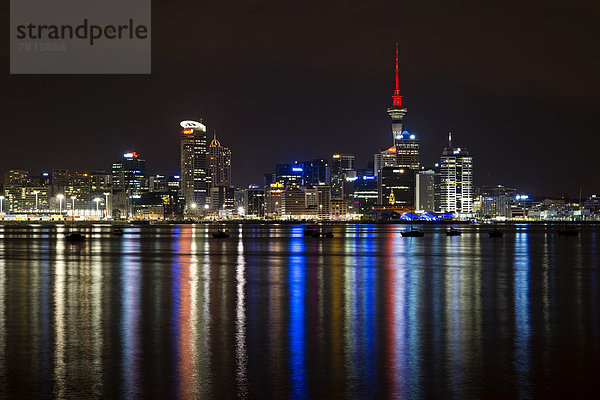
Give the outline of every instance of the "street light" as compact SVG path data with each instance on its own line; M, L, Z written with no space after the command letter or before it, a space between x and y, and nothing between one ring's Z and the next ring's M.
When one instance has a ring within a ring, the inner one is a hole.
M37 213L38 209L38 197L39 191L35 190L32 192L35 196L35 210Z
M58 193L57 198L59 201L59 214L62 214L62 200L64 199L64 195L63 194L59 194Z
M106 217L108 220L109 216L108 201L108 197L110 194L110 192L104 192L105 198L106 199L105 204L105 211Z
M209 205L207 204L205 204L204 207L207 211L209 209Z
M97 214L99 214L99 203L101 200L101 198L95 198L94 201L96 202L96 206Z
M74 217L75 213L75 202L76 196L71 196L72 204L72 214Z

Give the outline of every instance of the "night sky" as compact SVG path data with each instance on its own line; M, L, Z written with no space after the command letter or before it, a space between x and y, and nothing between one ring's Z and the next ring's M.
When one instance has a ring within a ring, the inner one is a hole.
M533 195L571 195L600 193L598 158L600 139L597 118L600 101L600 57L598 47L600 6L594 1L428 1L152 1L152 75L88 75L8 75L8 47L4 47L3 130L0 148L0 174L9 169L28 169L32 174L55 168L82 170L106 169L126 151L137 150L147 161L148 173L178 173L179 120L202 118L211 133L215 128L222 144L232 149L233 180L236 185L261 184L263 173L273 171L275 163L329 157L335 152L356 154L359 168L364 168L375 152L392 144L390 121L386 111L391 102L394 80L394 44L399 41L401 94L408 111L404 126L420 138L423 165L432 165L439 157L451 130L454 144L470 149L475 161L475 185L503 184ZM8 3L5 7L4 25L8 24Z

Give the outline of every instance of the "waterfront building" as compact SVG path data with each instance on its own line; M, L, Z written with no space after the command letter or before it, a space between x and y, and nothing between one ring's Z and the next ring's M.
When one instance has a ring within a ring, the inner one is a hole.
M208 165L208 139L206 131L206 126L199 122L187 120L181 122L180 149L181 187L182 195L185 197L188 210L195 207L202 208L209 202L209 193L210 179Z
M466 148L452 147L451 134L449 136L449 145L444 150L440 160L440 208L441 212L447 213L451 212L459 214L471 214L473 201L473 160Z
M247 218L264 218L265 214L265 206L266 202L265 189L259 188L257 186L253 186L243 190L244 196L244 206L245 214Z
M348 216L348 209L347 204L345 201L337 199L333 199L332 201L331 199L331 211L330 218L335 220L346 219Z
M401 209L408 211L414 211L414 201L415 195L414 191L415 185L415 171L409 168L389 167L384 167L381 171L378 177L378 189L379 205L386 207L391 207Z
M278 183L273 183L266 191L266 210L265 217L270 218L277 219L281 217L282 213L283 193L284 188L282 184Z
M378 185L377 177L373 175L373 170L368 174L364 172L359 174L354 182L353 203L353 212L361 214L365 214L371 210L378 202Z
M480 189L479 199L480 203L480 217L485 218L508 217L508 204L515 199L517 189L505 187L501 185L495 186L485 186Z
M356 172L354 166L355 156L350 154L332 154L331 171L331 188L332 198L339 199L344 199L346 193L344 191L344 183L349 179L351 180L356 177Z
M423 170L425 171L420 171L416 174L415 191L415 205L416 211L420 212L433 213L435 210L435 174L434 170Z

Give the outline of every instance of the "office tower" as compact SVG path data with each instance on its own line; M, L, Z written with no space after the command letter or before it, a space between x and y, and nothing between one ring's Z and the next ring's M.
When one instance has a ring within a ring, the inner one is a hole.
M389 148L384 150L383 150L378 153L374 154L373 172L373 176L378 176L380 170L384 167L392 167L397 166L396 148L397 147L393 146Z
M272 184L276 182L276 174L272 173L266 173L265 175L264 173L263 187L265 188L269 188L271 185Z
M344 184L347 178L353 179L357 176L354 167L355 156L348 154L335 154L332 156L331 169L331 188L332 198L339 199L344 199Z
M266 217L276 219L280 218L282 214L283 193L284 189L282 184L278 183L273 183L266 191Z
M211 187L222 186L231 186L231 151L227 148L222 146L216 137L216 133L215 132L214 137L209 146L209 170Z
M24 185L28 184L30 179L29 176L29 172L25 170L10 170L5 173L4 178L4 184L13 186Z
M295 185L304 186L308 178L305 171L307 162L294 162L296 163L284 164L276 164L276 182L281 184L286 187L290 185ZM310 170L310 163L308 163L309 167Z
M377 177L373 175L373 171L368 171L371 173L367 173L363 170L358 172L357 178L354 182L354 186L353 201L354 205L353 209L358 213L365 214L371 210L378 202L378 186Z
M329 169L328 161L325 159L314 159L311 164L312 171L311 175L312 175L311 185L329 185L329 173L328 169Z
M404 131L395 137L396 159L396 166L403 168L409 168L418 171L420 167L420 147L419 142L414 134L412 134L407 131Z
M114 187L123 190L131 192L139 192L144 185L145 177L145 160L143 160L137 152L129 152L124 154L121 160L112 164L112 182ZM77 177L77 173L70 178L74 181Z
M194 204L198 207L204 207L208 202L210 178L208 168L208 138L206 132L206 126L199 122L187 120L180 123L181 131L181 144L180 148L181 166L181 187L182 193L185 198L188 209Z
M501 185L495 186L485 186L480 189L480 215L485 218L506 217L509 203L515 199L516 193L516 188L508 188Z
M265 189L259 188L255 186L244 189L244 206L245 214L247 218L263 218L265 215L265 204L266 202Z
M327 219L330 217L331 207L331 187L328 185L318 185L314 187L316 198L315 207L318 220L319 219Z
M298 185L294 185L292 184L285 188L282 197L282 206L281 210L283 216L289 219L296 219L306 215L306 197L304 189Z
M218 212L220 216L224 209L231 210L234 208L235 194L235 188L228 186L217 186L210 189L210 201L209 208L213 213Z
M473 160L468 151L463 148L452 148L451 134L449 134L449 145L444 149L443 154L440 160L440 208L442 212L452 212L460 214L468 214L472 213L473 193Z
M415 171L407 168L391 167L384 167L381 171L378 177L378 187L379 205L401 209L405 211L414 211L414 205Z
M435 172L432 170L426 170L424 171L419 171L416 175L415 205L416 211L420 211L429 213L433 213L435 210Z

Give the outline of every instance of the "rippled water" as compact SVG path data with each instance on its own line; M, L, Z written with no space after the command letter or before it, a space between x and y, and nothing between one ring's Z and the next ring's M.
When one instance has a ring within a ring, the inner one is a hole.
M446 237L441 226L424 226L425 238L402 238L400 232L408 227L400 225L336 225L333 239L304 238L301 225L234 225L231 239L211 239L206 225L127 226L122 237L112 236L111 226L86 226L88 241L80 244L65 243L63 226L0 226L0 395L4 398L308 398L566 398L590 398L600 387L599 228L583 227L579 237L558 237L551 227L520 225L508 227L504 238L490 239L484 227L468 226L461 237Z

